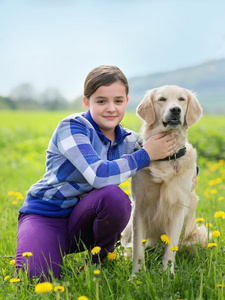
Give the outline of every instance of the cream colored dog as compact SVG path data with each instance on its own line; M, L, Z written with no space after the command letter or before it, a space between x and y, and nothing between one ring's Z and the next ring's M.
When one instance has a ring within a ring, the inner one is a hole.
M143 258L143 253L142 238L147 240L146 247L152 247L156 245L161 235L165 234L170 238L171 244L165 246L165 251L163 259L163 266L165 270L168 265L168 261L172 261L171 272L174 273L175 251L171 251L170 246L180 246L179 242L190 247L192 243L200 243L205 247L207 240L207 231L204 226L198 227L196 224L196 207L198 199L192 187L192 181L193 177L196 173L196 151L187 140L187 132L189 127L201 118L202 110L194 94L189 90L176 86L163 86L149 91L137 108L137 114L145 121L142 128L143 143L151 136L158 133L175 131L178 137L178 143L175 155L166 160L152 161L149 167L143 169L137 172L135 176L131 179L131 187L133 203L132 216L128 225L123 232L122 244L126 247L127 243L131 240L131 232L132 230L133 256L133 274L137 272L141 267L141 261ZM183 228L184 234L181 241L180 239Z

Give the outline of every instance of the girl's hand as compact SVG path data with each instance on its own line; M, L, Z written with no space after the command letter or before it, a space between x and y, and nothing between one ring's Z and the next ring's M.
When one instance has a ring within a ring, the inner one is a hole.
M149 156L151 161L166 158L164 157L171 156L175 152L177 141L176 135L173 131L173 133L167 134L163 133L157 134L151 137L147 140L143 146L143 149L145 149Z

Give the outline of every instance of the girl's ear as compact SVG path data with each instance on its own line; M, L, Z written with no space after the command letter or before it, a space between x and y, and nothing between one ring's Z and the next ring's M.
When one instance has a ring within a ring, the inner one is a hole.
M155 112L152 99L153 95L155 89L147 92L145 96L137 108L136 112L138 116L140 116L148 125L152 125L155 121L156 117L155 116Z
M88 99L86 99L88 98L84 96L83 98L83 102L84 106L88 111L90 107L90 103Z

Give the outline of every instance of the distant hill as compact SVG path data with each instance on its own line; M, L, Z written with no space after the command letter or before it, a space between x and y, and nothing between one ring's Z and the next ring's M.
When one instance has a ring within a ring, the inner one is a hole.
M185 68L170 72L152 74L144 76L132 78L129 79L130 92L129 95L130 100L128 107L129 110L134 110L143 97L147 90L164 85L177 85L191 90L197 94L197 97L203 108L204 113L216 113L225 114L225 59L220 60L215 60L193 67Z

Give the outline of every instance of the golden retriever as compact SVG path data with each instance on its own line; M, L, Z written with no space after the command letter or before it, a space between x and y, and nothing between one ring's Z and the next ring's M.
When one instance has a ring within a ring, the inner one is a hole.
M207 240L207 230L204 226L198 227L196 224L196 207L198 198L192 186L192 180L196 172L196 151L187 140L187 132L189 127L198 121L202 114L202 110L196 96L190 91L184 88L172 85L169 85L149 90L144 98L137 108L137 113L144 121L141 131L144 143L151 136L158 133L175 131L177 135L178 141L176 152L172 157L166 158L166 160L152 161L149 167L139 170L131 180L131 188L133 204L131 220L122 234L122 244L126 247L127 243L131 240L131 232L132 230L133 268L132 274L135 274L141 267L143 256L143 251L142 240L147 239L146 246L151 247L156 245L161 235L166 234L170 239L170 244L165 246L165 252L163 258L163 268L167 270L168 262L171 261L171 273L174 273L174 264L176 251L171 251L170 246L178 247L182 244L188 246L199 242L205 247ZM184 231L181 241L182 228Z

